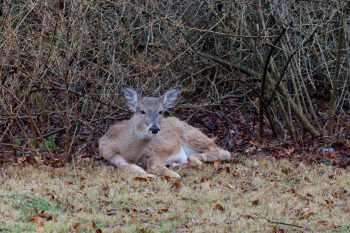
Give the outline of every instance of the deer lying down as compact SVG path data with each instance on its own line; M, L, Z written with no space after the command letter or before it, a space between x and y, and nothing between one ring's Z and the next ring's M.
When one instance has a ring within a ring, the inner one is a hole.
M108 161L120 169L146 177L155 177L151 174L162 176L169 176L175 178L180 178L180 175L166 167L189 162L194 166L200 167L203 162L213 162L217 160L228 160L231 156L229 152L218 147L214 142L214 140L209 138L200 131L185 122L173 117L163 118L163 114L166 110L175 106L180 96L181 92L180 88L176 88L168 91L161 98L151 97L139 97L136 91L132 87L122 86L121 92L130 107L134 113L131 119L120 122L111 126L103 137L99 141L99 153ZM149 173L144 170L145 168Z

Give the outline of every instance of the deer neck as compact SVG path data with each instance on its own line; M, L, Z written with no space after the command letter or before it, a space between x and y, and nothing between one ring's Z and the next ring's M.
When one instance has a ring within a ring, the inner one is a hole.
M129 159L133 161L138 161L141 157L147 145L151 142L151 138L144 135L144 134L140 129L140 127L134 117L132 117L129 121L127 127L128 128L133 130L125 131L127 132L124 136L124 141L128 144L126 148L128 148L129 154Z

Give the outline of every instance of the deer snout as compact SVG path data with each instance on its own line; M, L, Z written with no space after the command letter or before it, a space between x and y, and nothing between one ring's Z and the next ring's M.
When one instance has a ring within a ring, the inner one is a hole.
M155 135L158 134L160 130L158 126L154 125L152 125L149 130L150 133Z

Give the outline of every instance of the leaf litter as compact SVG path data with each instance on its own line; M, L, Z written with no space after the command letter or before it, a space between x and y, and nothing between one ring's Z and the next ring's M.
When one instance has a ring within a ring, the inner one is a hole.
M350 170L322 164L318 165L297 160L283 159L272 161L263 156L252 159L241 157L239 161L235 159L227 163L205 164L203 170L194 170L183 165L178 171L183 180L173 180L168 177L160 177L150 180L124 173L105 163L97 161L94 166L78 165L74 168L67 166L54 168L44 165L21 165L4 167L2 174L2 184L0 188L0 214L7 221L1 220L2 229L9 229L13 227L27 229L30 224L33 233L40 229L46 232L69 231L97 231L108 232L118 229L122 232L134 232L142 229L146 232L158 232L162 229L175 232L200 230L205 231L226 231L239 230L243 231L288 232L296 229L295 225L317 231L323 231L335 229L347 229L350 216ZM18 205L19 195L40 200L26 207ZM23 211L23 208L33 208L32 211ZM53 209L45 206L58 206ZM40 205L35 203L48 203ZM280 224L270 222L282 222Z

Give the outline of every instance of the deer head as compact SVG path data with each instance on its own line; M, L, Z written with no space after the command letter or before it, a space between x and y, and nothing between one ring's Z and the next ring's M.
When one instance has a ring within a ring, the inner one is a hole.
M160 132L163 115L166 110L175 106L181 94L181 88L175 88L168 91L162 96L158 98L156 97L140 97L134 89L130 87L126 86L122 86L121 91L122 94L130 108L134 113L133 120L137 130L139 135L140 133L142 138L151 138L156 135Z

